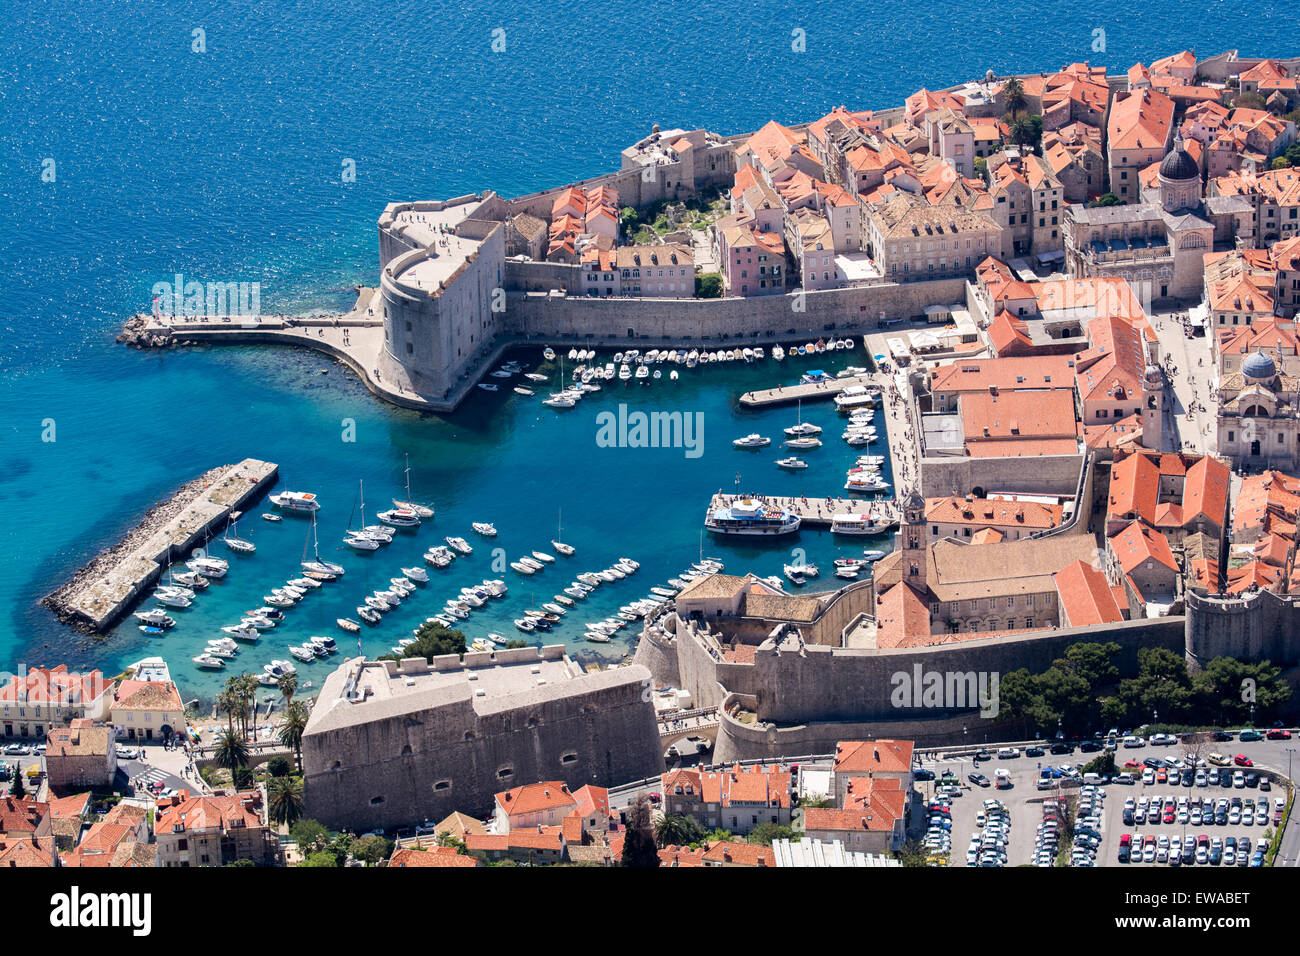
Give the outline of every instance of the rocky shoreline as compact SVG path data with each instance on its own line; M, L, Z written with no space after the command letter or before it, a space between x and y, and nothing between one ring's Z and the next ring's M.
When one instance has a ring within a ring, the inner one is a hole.
M116 342L131 347L143 349L148 348L170 348L176 344L174 337L170 331L155 329L148 329L148 317L141 315L136 315L127 321L116 338Z
M70 600L139 547L152 535L178 515L233 466L228 464L207 471L183 485L168 498L154 504L137 524L116 544L102 551L73 575L69 580L41 599L39 604L51 611L60 622L86 634L97 634L95 628L84 616L72 609Z

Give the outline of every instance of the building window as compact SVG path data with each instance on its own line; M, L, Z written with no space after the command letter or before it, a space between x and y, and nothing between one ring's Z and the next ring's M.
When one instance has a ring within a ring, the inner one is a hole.
M578 754L575 752L569 752L562 755L561 760L561 765L567 765L575 763L578 759Z
M375 796L370 799L370 806L376 806L380 805L384 803L384 796Z
M433 789L435 792L448 790L451 786L451 781L446 779L438 781L434 784Z

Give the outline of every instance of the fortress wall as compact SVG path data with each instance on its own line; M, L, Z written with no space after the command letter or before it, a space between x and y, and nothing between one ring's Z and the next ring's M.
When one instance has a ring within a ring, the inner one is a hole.
M682 687L678 666L676 641L652 629L642 630L633 659L634 663L647 667L656 686Z
M579 265L554 262L522 261L507 259L504 268L505 289L509 292L548 292L554 290L567 290L577 295L580 288L580 277L581 269Z
M1013 639L988 639L902 650L836 649L808 646L802 654L773 654L769 644L758 649L749 686L735 690L754 693L760 719L781 723L834 720L896 719L909 713L891 706L892 675L899 672L911 673L917 663L926 671L953 673L979 672L1005 674L1023 667L1034 673L1042 672L1073 643L1116 641L1122 648L1115 662L1124 675L1135 672L1137 649L1148 646L1166 647L1182 654L1184 646L1184 618L1170 617L1158 619L1131 621L1100 628L1072 628L1038 632ZM914 710L917 715L934 711Z
M925 305L960 300L965 280L951 279L747 298L695 299L605 299L534 294L508 296L504 324L510 335L522 339L556 339L598 342L602 339L644 339L678 343L745 338L764 340L788 336L820 336L830 331L875 330L880 316L909 318L923 316ZM1079 470L1076 464L1070 487ZM509 262L507 272L515 267Z
M1077 491L1085 456L1081 455L1034 456L1030 465L1020 458L927 457L922 460L921 475L921 494L926 497L944 497L956 493L965 494L978 487L989 493L996 491L1072 495Z
M1275 664L1290 666L1300 663L1300 602L1266 591L1259 591L1242 599L1218 600L1190 592L1186 592L1187 622L1186 652L1191 666L1201 666L1216 656L1226 655L1249 660L1269 660Z
M438 820L455 810L481 816L491 813L494 793L520 784L543 780L563 780L574 788L590 783L607 786L663 772L663 761L653 707L643 682L650 678L644 668L630 667L625 680L615 685L554 694L515 708L477 713L469 698L422 711L304 736L305 813L333 828L348 827L363 830L408 826L426 819Z

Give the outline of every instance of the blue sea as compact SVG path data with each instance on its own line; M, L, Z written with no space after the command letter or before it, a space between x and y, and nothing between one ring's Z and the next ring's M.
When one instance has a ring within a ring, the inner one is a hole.
M365 3L318 0L282 4L97 2L69 5L10 0L0 32L0 307L0 670L44 662L116 669L144 655L164 654L187 695L207 697L223 678L189 665L201 645L299 568L308 524L241 522L259 548L197 600L165 639L145 640L129 622L96 642L65 629L36 601L135 523L146 508L207 467L252 456L279 462L284 485L319 493L322 553L344 561L349 574L306 601L236 665L251 669L315 633L337 634L331 623L447 534L471 538L470 521L494 521L502 534L460 560L362 639L366 654L382 653L466 583L505 577L511 595L469 621L466 632L517 635L509 620L557 593L578 571L603 568L624 554L643 563L639 575L603 588L551 636L587 656L579 622L605 616L706 553L723 558L732 572L778 573L790 553L700 538L709 494L737 487L768 493L838 494L852 452L839 442L831 408L805 408L805 418L829 427L827 447L807 455L814 468L794 476L774 467L778 451L736 452L730 439L754 430L777 437L794 409L740 413L736 396L836 360L697 370L647 388L612 388L561 414L512 394L476 394L456 416L421 416L381 405L337 365L309 353L232 348L136 353L112 341L127 315L149 309L152 286L179 273L206 281L260 281L264 311L344 309L377 272L376 218L389 200L454 196L489 187L510 196L617 168L619 150L659 125L741 132L775 119L806 122L837 106L887 108L921 86L940 87L985 73L1052 69L1081 59L1119 69L1177 51L1294 54L1295 5L1239 2L1011 3L960 8L897 2L852 5L764 0L743 7L715 2ZM706 450L696 459L677 449L599 449L595 416L623 401L638 409L702 412ZM370 557L338 550L364 479L369 513L402 495L406 455L415 497L435 503L436 521ZM579 551L530 579L493 569L491 549L548 551L562 514L564 538ZM805 532L791 543L827 569L839 549L825 533ZM316 683L330 664L299 668ZM617 660L627 641L599 649Z

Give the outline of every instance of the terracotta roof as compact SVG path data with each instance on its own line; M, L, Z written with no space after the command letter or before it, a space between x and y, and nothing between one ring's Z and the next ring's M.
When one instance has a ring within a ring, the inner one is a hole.
M865 776L875 773L901 773L911 771L915 742L910 740L879 739L860 741L842 741L836 744L833 771L838 774L850 774L854 776Z
M545 811L577 807L577 801L563 781L545 781L524 785L497 793L495 797L497 805L510 816L521 815Z
M261 816L254 808L258 795L249 793L218 796L190 796L189 791L183 791L169 801L160 800L155 823L155 834L162 834L210 830L224 830L233 826L252 827L262 826Z
M175 684L171 682L124 680L119 685L116 692L115 708L158 711L183 711L184 707Z
M1118 94L1112 103L1107 123L1109 149L1147 149L1162 148L1168 143L1175 107L1172 99L1152 89L1144 89L1127 94Z
M111 686L98 669L83 673L69 671L65 664L50 668L31 667L24 676L12 675L0 689L0 702L15 702L21 699L31 703L50 703L61 704L80 703L89 704L101 697Z
M736 841L716 841L709 844L703 855L706 865L710 863L756 867L760 866L775 867L775 856L771 847Z
M1162 532L1135 521L1122 530L1109 537L1108 542L1111 550L1125 574L1131 573L1148 560L1153 560L1177 573L1178 567L1167 539Z
M1081 559L1068 565L1054 576L1061 611L1071 627L1089 626L1120 621L1123 617L1112 590L1104 574Z
M932 524L940 524L1016 526L1034 530L1044 530L1057 526L1061 521L1063 510L1062 505L1052 505L1031 501L1021 501L999 498L977 498L969 497L954 497L932 498L926 500L926 521Z
M1004 358L962 359L930 370L930 389L932 393L949 392L987 391L991 386L1002 390L1073 389L1073 358L1069 356L1045 356L1033 358L1017 357Z
M424 849L399 849L394 852L389 862L389 867L401 868L410 867L434 867L441 868L474 867L478 866L478 860L471 856L460 854L452 847L435 847Z

